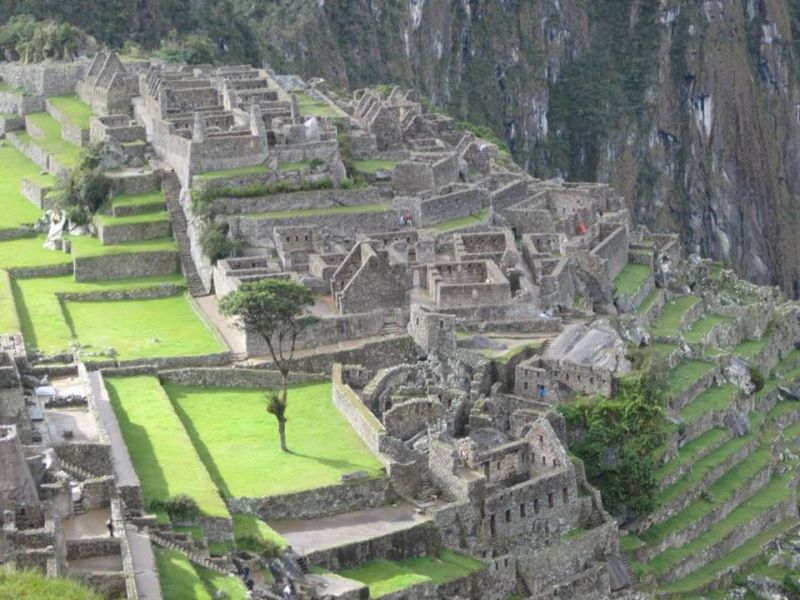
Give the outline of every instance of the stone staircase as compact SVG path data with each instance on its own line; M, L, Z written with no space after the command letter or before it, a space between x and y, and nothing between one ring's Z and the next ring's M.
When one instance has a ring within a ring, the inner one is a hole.
M187 230L187 220L179 199L181 187L176 175L168 172L163 179L163 187L167 202L168 211L172 222L172 228L174 236L178 245L180 260L183 272L186 278L190 293L193 297L206 296L207 292L197 271L191 252L190 241Z
M180 552L186 556L190 561L203 567L221 574L227 575L230 571L224 568L207 558L195 552L187 551L185 547L151 530L149 534L151 541L158 546Z
M73 478L78 481L84 481L90 479L97 478L98 476L79 466L71 463L62 459L59 459L59 463L62 470L63 470Z

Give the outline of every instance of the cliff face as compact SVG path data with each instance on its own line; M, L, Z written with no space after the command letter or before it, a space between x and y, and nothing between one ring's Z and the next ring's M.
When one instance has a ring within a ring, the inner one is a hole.
M284 0L268 3L236 2L240 12L255 30L265 58L281 67L350 87L375 83L396 82L417 87L439 105L473 122L487 124L509 143L516 159L537 176L609 181L629 198L635 219L656 230L671 229L683 234L688 249L731 263L745 276L762 283L779 283L796 297L800 291L800 243L795 232L800 225L798 156L800 103L800 0L540 0Z

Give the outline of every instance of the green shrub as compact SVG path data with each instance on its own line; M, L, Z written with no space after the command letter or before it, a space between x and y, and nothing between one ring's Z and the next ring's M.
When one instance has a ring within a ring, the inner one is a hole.
M99 158L96 150L85 153L78 167L73 171L61 174L57 179L54 194L57 207L65 213L73 224L80 225L85 225L91 222L93 216L109 198L111 187L110 181L99 169Z
M258 537L251 535L246 535L237 538L237 546L239 550L243 550L271 558L276 558L282 555L282 550L279 544L272 540Z
M200 235L200 244L204 255L213 263L221 259L227 258L233 250L235 246L234 242L228 238L228 232L229 229L226 223L215 224L207 221Z
M749 373L751 381L755 387L755 392L762 390L765 384L765 378L763 374L755 367L751 366L749 369Z
M793 574L787 573L784 577L782 582L785 588L790 592L796 597L800 596L800 581Z
M200 515L200 510L195 500L187 495L180 494L165 500L155 500L150 503L150 511L165 511L172 521L179 521L186 522L195 521Z

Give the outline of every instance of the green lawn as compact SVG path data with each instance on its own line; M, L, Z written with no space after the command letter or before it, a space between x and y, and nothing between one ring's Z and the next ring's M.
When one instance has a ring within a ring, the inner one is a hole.
M179 494L186 494L195 500L204 515L219 517L229 517L228 511L174 409L157 378L149 375L125 378L106 378L106 386L133 464L142 486L142 490L146 503L156 500L164 500Z
M278 171L283 172L297 171L301 171L306 169L310 167L311 160L304 160L300 161L281 163L278 164Z
M325 382L291 386L287 414L287 440L290 453L280 451L276 420L266 409L263 389L186 387L168 383L165 387L209 472L219 487L232 497L256 497L297 492L339 483L341 474L365 469L373 477L383 476L382 466L356 435L332 403L331 383Z
M4 241L0 241L0 268L7 269L68 264L72 264L72 257L64 252L42 248L46 240L46 235L35 236Z
M102 596L81 583L73 579L44 577L42 573L33 570L27 571L6 571L0 568L0 598L10 600L101 600Z
M65 311L72 324L76 337L83 346L99 350L112 347L118 352L118 358L127 360L152 357L195 356L224 352L226 348L215 333L211 331L195 312L183 294L163 298L138 300L98 301L65 301Z
M648 295L636 310L636 314L645 314L653 305L656 301L659 296L662 292L659 288L654 287Z
M326 101L318 101L313 98L305 91L295 92L298 100L298 106L301 116L309 116L328 117L333 118L343 116Z
M240 215L244 218L257 218L262 219L267 218L272 219L326 216L350 214L358 214L378 212L382 212L390 209L391 205L387 203L381 203L370 205L337 206L313 209L304 209L277 211L260 213L246 214Z
M701 394L680 411L680 415L686 422L691 423L697 420L704 415L713 411L720 411L728 407L734 401L737 391L736 385L728 384L720 386L713 386Z
M163 548L155 548L155 554L164 600L213 600L216 590L223 590L225 599L232 600L244 600L246 596L246 591L239 578L223 575L200 566L189 561L185 555L177 551Z
M2 167L2 175L0 175L0 229L12 228L22 225L32 224L42 215L42 211L23 196L20 187L23 178L27 178L44 187L54 185L54 179L48 175L40 175L41 168L30 160L9 143L0 139L0 163Z
M268 165L262 164L258 165L243 167L232 169L213 171L202 173L193 174L194 179L202 180L223 178L255 174L266 174L270 172Z
M483 223L488 213L488 210L482 210L474 215L470 215L463 217L439 222L432 226L433 229L438 232L445 232L469 227Z
M697 303L701 301L698 297L689 295L674 300L665 304L663 311L657 320L653 329L652 333L654 337L669 336L677 336L680 330L681 319L686 312Z
M97 238L85 236L78 236L76 237L71 237L72 254L77 257L107 256L119 254L145 252L166 251L175 251L177 248L174 238L164 238L152 240L147 240L110 245L103 245L101 241Z
M632 263L628 263L621 273L615 278L614 283L617 295L625 295L631 297L635 295L648 278L652 276L652 272L649 266Z
M373 174L380 170L385 170L389 171L393 170L397 163L396 161L380 159L368 159L366 160L357 160L353 163L356 170L368 174Z
M690 329L684 334L684 337L687 342L702 342L706 335L717 325L729 320L728 318L718 315L706 315L694 323Z
M142 207L151 207L153 211L162 211L166 205L166 201L162 190L150 193L138 195L122 195L114 197L111 201L113 207L133 206Z
M133 224L150 223L170 220L169 214L165 211L159 212L146 212L139 214L120 217L116 217L100 214L96 215L94 219L96 223L106 225L126 225ZM167 246L167 240L161 240Z
M285 548L288 544L287 540L274 530L266 523L253 515L247 514L233 514L234 533L238 550L248 550L253 552L260 553L259 542L264 541L271 542L278 545L281 548Z
M64 140L61 136L61 124L50 115L46 113L35 113L28 116L32 123L40 129L45 136L41 138L34 138L28 133L18 133L17 137L26 144L32 143L48 154L56 158L59 163L68 168L75 168L79 161L82 149L78 146Z
M49 97L50 103L67 118L70 123L84 129L90 129L90 119L93 115L91 107L81 101L77 96L71 95Z
M682 392L686 390L701 379L705 375L716 366L712 363L694 360L689 360L679 365L669 373L666 390L668 395L674 395Z
M163 283L183 284L182 275L176 275L85 283L77 283L72 276L53 277L29 279L13 279L12 288L24 338L29 348L37 348L48 354L69 350L73 335L65 319L61 304L56 296L56 292L71 293L82 293L106 290L138 289L158 286Z
M423 583L430 583L438 585L459 579L486 568L483 562L449 551L444 551L436 557L421 557L399 561L375 560L354 568L341 571L338 574L344 577L359 581L369 586L371 598L376 598Z
M17 314L10 277L6 271L0 269L0 334L21 333L21 326Z
M771 339L769 336L765 335L761 340L747 340L740 343L733 351L734 355L747 359L754 357L766 347L770 343Z

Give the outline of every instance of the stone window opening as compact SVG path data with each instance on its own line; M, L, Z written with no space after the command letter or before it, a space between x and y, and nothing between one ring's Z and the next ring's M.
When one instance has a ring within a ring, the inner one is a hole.
M511 509L506 509L505 514L505 519L506 523L512 522L511 521Z
M444 323L442 319L441 321L440 319L439 324L440 329L443 329Z
M542 465L545 466L546 466L546 457L544 456L542 456Z
M539 442L540 446L543 445L543 435L539 435Z
M547 496L548 500L548 504L549 508L553 508L555 505L555 501L554 494L549 492Z
M493 513L491 516L490 514L490 533L491 537L495 537L496 533L495 516Z
M484 476L488 478L490 474L490 462L487 461L487 462L483 464L484 470Z
M533 502L534 512L536 514L538 514L540 511L539 503L539 499L537 498L535 498Z
M529 389L528 388L528 383L526 380L523 385L525 390Z
M504 561L504 566L507 567L508 567L508 558L505 558Z
M520 516L521 518L525 518L526 516L526 507L525 503L521 503L520 506Z
M563 504L567 504L569 500L569 497L568 488L564 487L562 490L562 494Z

